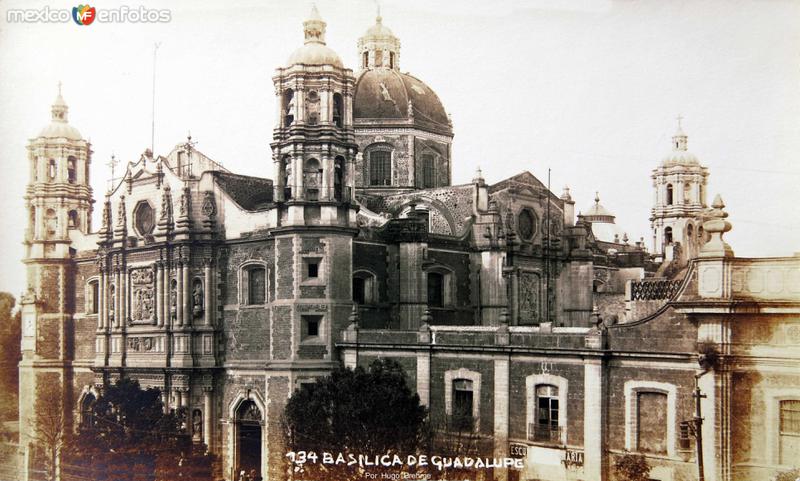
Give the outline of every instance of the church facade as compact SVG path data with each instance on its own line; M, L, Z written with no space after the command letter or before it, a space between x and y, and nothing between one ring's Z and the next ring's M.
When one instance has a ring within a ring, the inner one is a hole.
M696 480L697 455L685 421L695 418L695 382L706 396L701 403L706 480L763 479L800 458L800 317L800 259L737 259L721 237L730 228L721 200L706 205L707 170L687 150L687 136L679 129L670 155L654 170L653 253L641 241L632 243L598 199L577 218L568 188L559 197L527 171L490 186L478 171L469 184L451 185L453 124L435 92L417 77L400 71L400 41L380 19L358 40L359 71L353 72L325 42L325 23L315 9L303 24L305 41L273 75L277 109L272 144L273 180L234 174L200 152L189 139L163 157L146 150L96 206L90 183L91 146L68 121L68 108L59 91L48 125L28 145L30 180L24 200L31 216L26 236L27 291L22 301L23 330L20 393L21 445L29 444L37 389L44 382L61 387L70 430L76 428L104 385L124 375L161 390L166 409L185 408L192 437L222 457L225 478L253 468L269 480L286 478L280 417L291 391L342 364L352 367L382 356L399 360L432 416L454 420L487 444L492 455L525 457L525 470L489 473L501 479L614 479L613 461L626 452L646 453L653 480ZM712 351L724 361L702 371L697 360ZM91 226L94 208L102 210L100 226ZM736 446L742 439L750 439L747 451Z

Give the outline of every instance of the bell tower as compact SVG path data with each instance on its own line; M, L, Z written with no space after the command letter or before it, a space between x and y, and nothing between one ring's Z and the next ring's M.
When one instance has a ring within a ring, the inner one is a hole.
M20 443L27 453L33 430L32 424L42 389L47 389L46 401L52 409L70 410L72 369L72 343L68 333L73 320L75 291L72 241L91 231L92 195L90 180L91 146L68 121L68 107L63 98L60 83L58 94L51 108L51 121L28 145L29 180L24 198L28 216L25 238L26 290L21 301L22 319L22 334L21 347L23 358L20 364ZM69 429L71 416L64 416L65 429Z
M672 152L666 156L652 174L654 193L653 206L650 217L652 233L653 253L662 255L663 260L669 261L677 260L682 262L697 256L700 247L705 241L702 225L702 214L707 207L706 200L706 186L709 173L708 168L701 165L696 156L688 151L688 137L684 132L681 125L682 117L678 117L678 128L672 139Z
M352 102L355 79L351 70L344 67L338 55L325 44L325 24L315 6L304 24L304 45L291 54L286 67L278 68L273 79L279 109L271 145L275 170L275 227L271 232L274 249L274 291L276 297L270 308L271 345L266 388L269 392L268 418L278 418L288 397L301 380L326 375L337 363L334 346L348 325L352 306L352 262L353 240L358 231L356 220L357 207L353 195L353 161L357 152L352 117ZM270 435L267 469L269 479L279 479L284 451L277 436Z

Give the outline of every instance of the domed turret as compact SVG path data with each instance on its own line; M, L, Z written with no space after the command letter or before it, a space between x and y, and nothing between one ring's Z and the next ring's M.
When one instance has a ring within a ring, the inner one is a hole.
M675 134L672 138L673 151L662 159L662 166L687 165L699 165L698 159L695 155L688 151L688 136L683 132L681 124L682 117L678 117L678 127Z
M68 123L68 107L62 96L60 83L57 97L51 107L51 120L50 124L43 128L37 137L46 138L64 138L70 140L79 140L82 138L79 131Z
M587 209L582 217L587 221L592 222L592 233L596 239L605 242L620 243L625 234L623 230L615 222L615 215L600 204L599 193L596 193L594 204Z
M389 28L384 25L379 10L376 19L376 23L368 29L358 42L358 49L361 61L360 62L362 69L386 68L390 69L399 70L400 41Z
M319 66L324 65L330 65L339 68L343 68L342 61L336 52L325 44L325 34L326 24L322 19L316 7L317 6L313 6L309 17L303 24L304 28L305 44L293 52L287 61L287 65L290 66L298 64Z

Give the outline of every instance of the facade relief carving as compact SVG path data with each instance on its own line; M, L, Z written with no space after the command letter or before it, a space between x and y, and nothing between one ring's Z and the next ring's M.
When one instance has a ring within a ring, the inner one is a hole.
M154 278L153 269L149 268L132 269L130 274L131 282L131 322L151 322L154 318Z

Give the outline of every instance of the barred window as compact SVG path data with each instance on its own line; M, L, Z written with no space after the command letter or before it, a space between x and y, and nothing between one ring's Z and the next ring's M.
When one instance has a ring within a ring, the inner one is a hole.
M391 152L382 150L370 152L370 185L391 185Z
M466 379L455 379L452 386L453 392L453 399L452 422L453 428L461 430L471 430L473 425L473 381Z
M800 400L785 400L780 402L780 430L781 434L787 434L800 435Z

